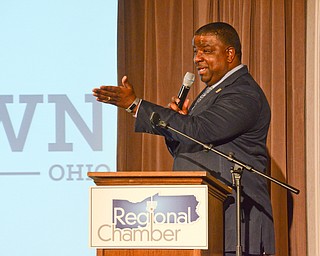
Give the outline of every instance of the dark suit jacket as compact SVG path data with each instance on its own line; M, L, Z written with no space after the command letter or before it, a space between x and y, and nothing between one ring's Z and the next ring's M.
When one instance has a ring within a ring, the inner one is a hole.
M162 120L174 128L206 144L211 144L218 150L226 154L233 153L235 158L265 173L268 160L266 149L266 139L270 121L270 109L264 93L248 72L247 67L244 66L226 79L201 100L185 117L169 109L144 101L140 105L134 129L138 132L146 132L165 136L168 148L174 158L173 170L206 170L226 184L231 185L231 174L230 170L232 163L212 152L204 151L202 147L180 135L158 127L152 127L150 120L151 112L157 112ZM242 203L242 245L245 251L254 254L259 254L264 251L269 254L274 254L274 235L272 211L266 180L257 174L244 171L241 180L243 188ZM235 251L236 245L236 223L235 192L224 202L225 214L225 251Z

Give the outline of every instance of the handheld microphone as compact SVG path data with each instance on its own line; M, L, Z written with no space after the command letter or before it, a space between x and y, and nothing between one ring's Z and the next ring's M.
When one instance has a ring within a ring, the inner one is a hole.
M192 84L193 84L195 79L195 75L193 73L187 72L184 77L182 86L178 94L178 99L179 97L180 101L178 104L178 106L181 110L182 108L182 107Z

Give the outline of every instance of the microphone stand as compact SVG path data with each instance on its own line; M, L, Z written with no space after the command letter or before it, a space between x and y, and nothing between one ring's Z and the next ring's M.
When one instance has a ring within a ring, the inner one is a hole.
M242 256L241 234L241 177L242 179L243 168L235 164L235 167L231 167L232 180L233 184L236 188L236 237L237 241L236 248L236 256Z
M233 184L236 188L236 235L237 239L236 252L236 256L242 256L241 235L241 181L243 170L244 169L250 172L255 173L267 179L288 190L298 195L300 192L299 190L266 174L262 172L257 170L250 166L240 161L235 158L233 153L226 154L220 151L213 148L213 145L208 145L197 140L173 128L168 124L160 119L160 115L154 111L150 118L151 124L155 127L159 127L170 130L204 147L205 150L213 152L220 156L225 158L229 161L235 164L235 166L231 167L231 171Z

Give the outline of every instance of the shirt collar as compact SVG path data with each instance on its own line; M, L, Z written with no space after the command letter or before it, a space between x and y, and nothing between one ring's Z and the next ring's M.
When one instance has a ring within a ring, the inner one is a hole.
M210 86L209 86L211 90L213 89L220 84L227 78L237 71L243 67L245 66L243 64L239 64L239 65L227 72L219 81L214 84Z

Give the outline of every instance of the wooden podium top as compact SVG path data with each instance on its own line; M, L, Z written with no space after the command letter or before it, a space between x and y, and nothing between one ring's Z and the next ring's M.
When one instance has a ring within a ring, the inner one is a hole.
M95 184L99 186L131 185L208 185L208 187L220 192L221 193L226 195L231 193L232 189L218 180L207 172L205 171L138 171L129 171L125 172L121 171L122 172L88 172L88 177L92 178Z

